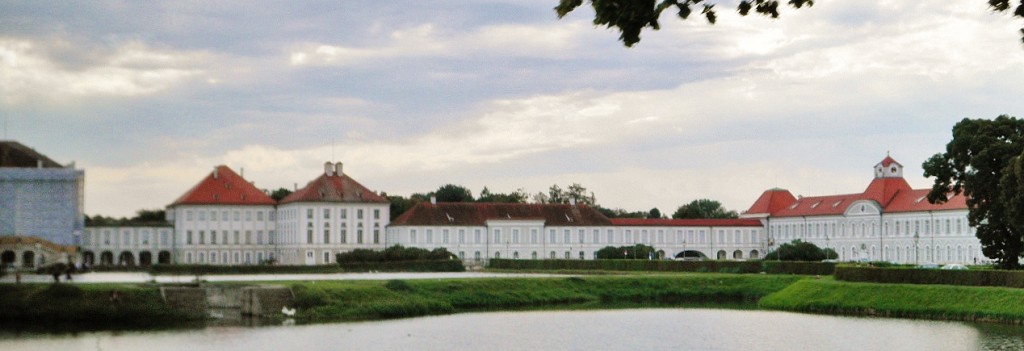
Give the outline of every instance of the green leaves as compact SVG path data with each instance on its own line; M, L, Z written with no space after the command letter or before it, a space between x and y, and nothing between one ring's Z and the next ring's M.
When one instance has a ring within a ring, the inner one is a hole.
M1024 213L1024 199L1019 199L1021 172L1015 172L1013 165L1019 162L1024 151L1024 120L1002 115L992 120L976 119L964 119L953 127L953 139L947 144L945 153L937 154L923 164L925 176L936 178L927 199L933 203L940 203L948 200L949 194L964 194L967 198L969 224L974 226L985 255L998 261L1002 268L1018 268L1019 257L1024 250L1024 225L1014 225L1014 214Z

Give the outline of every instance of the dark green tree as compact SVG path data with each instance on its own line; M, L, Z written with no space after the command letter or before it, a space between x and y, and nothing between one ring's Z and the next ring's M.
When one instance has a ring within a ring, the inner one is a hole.
M984 255L997 261L999 267L1006 269L1015 269L1019 267L1019 258L1024 248L1021 231L1015 229L1005 202L1012 202L1009 198L1005 201L1000 198L1003 177L1017 157L1024 152L1024 120L1002 115L993 120L975 119L964 119L956 124L952 131L953 137L946 147L946 152L934 155L923 164L925 177L935 177L933 186L927 197L930 203L945 203L952 194L964 194L967 200L969 225L975 227Z
M838 257L834 250L828 249L823 250L814 244L809 242L804 242L798 239L788 243L783 244L775 250L769 253L765 256L765 260L803 261L821 261L827 259L834 259Z
M481 202L508 203L525 203L528 197L527 193L522 189L517 189L516 191L507 194L503 193L493 193L485 186L476 201Z
M409 198L396 195L388 195L386 197L389 202L389 209L391 220L395 219L413 207L420 202L424 201L421 193L420 198L414 195Z
M648 259L652 257L657 257L656 251L653 247L641 244L637 244L633 246L618 246L620 247L607 246L597 251L595 257L598 259Z
M609 218L646 218L649 214L648 212L640 211L633 211L631 212L620 208L612 209L606 208L599 205L595 205L595 209L606 217Z
M572 183L564 190L556 184L551 186L547 194L542 193L535 195L535 201L542 203L551 203L555 204L560 203L569 203L574 199L578 204L595 205L595 198L593 193L589 193L585 187L578 183Z
M646 217L647 218L654 219L658 219L662 218L662 214L659 209L655 208L652 208L648 213Z
M640 33L645 27L657 31L660 27L658 20L663 11L674 11L679 18L684 20L697 12L711 24L715 23L717 19L715 5L712 1L696 0L587 0L595 11L594 24L619 29L620 39L628 48L640 41ZM737 12L744 17L751 12L773 18L780 17L781 0L741 0L737 6ZM584 0L559 0L559 4L554 8L559 18L562 18L583 4ZM1012 7L1014 2L1010 0L987 0L991 9L998 12L1006 12ZM787 4L794 8L810 7L814 4L814 0L787 0ZM1019 2L1012 15L1024 18L1024 2ZM1020 30L1024 34L1024 27Z
M433 194L438 202L473 202L474 200L472 193L468 188L462 186L451 184L446 184L437 189Z
M282 187L275 190L270 193L270 197L276 201L280 201L292 193L293 191L283 187Z
M697 199L679 207L675 213L673 213L672 218L679 219L692 219L715 218L738 218L738 212L727 210L723 208L720 202L709 199Z
M165 211L161 209L153 209L149 210L145 209L141 209L136 212L136 216L130 219L129 221L137 223L157 223L166 221Z

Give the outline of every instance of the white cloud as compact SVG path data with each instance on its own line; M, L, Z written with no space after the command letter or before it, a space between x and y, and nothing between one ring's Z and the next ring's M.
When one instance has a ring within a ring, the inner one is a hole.
M128 44L101 59L99 63L80 69L72 69L60 64L57 58L48 56L45 50L37 47L38 43L28 40L0 39L0 95L8 103L16 103L44 96L51 98L63 95L80 97L104 95L113 96L127 96L150 95L173 87L205 72L195 63L204 59L206 55L196 53L183 53L166 50L156 50L139 43Z

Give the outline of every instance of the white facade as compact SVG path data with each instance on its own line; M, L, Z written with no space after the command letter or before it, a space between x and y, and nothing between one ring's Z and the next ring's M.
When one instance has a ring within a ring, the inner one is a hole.
M384 249L386 244L385 230L389 222L389 205L372 203L316 202L295 202L282 205L278 208L279 227L281 228L282 239L279 246L281 250L281 264L302 264L306 265L335 263L335 254L350 251L357 248L370 249Z
M106 226L104 227L86 227L83 234L80 255L82 263L90 265L122 265L126 266L145 265L160 263L166 264L173 263L173 256L176 246L174 240L174 228L169 226Z
M181 205L168 210L168 217L174 225L175 263L190 264L241 265L259 264L274 260L278 255L278 241L276 218L277 214L273 205Z

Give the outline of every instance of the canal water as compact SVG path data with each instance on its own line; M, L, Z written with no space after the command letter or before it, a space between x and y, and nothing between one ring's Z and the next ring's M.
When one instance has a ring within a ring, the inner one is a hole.
M635 349L658 350L915 350L1024 350L1024 328L1016 326L988 325L951 322L824 316L782 312L704 309L626 309L614 310L501 312L474 313L373 322L255 327L210 327L192 330L93 332L70 334L52 334L0 332L0 350L166 350L170 351L237 350L359 350L620 350Z

